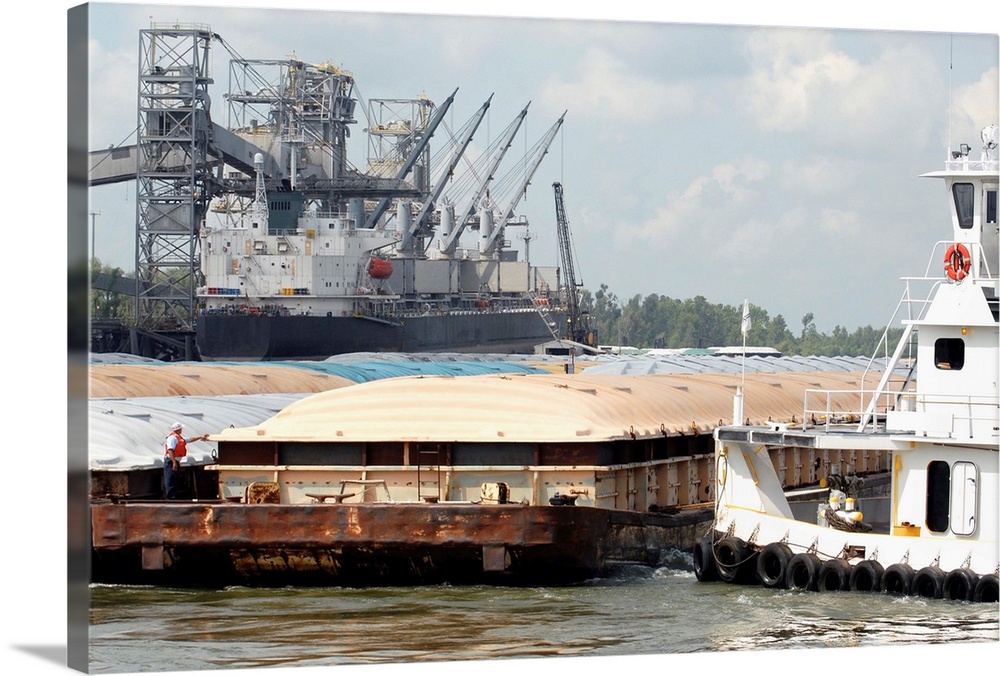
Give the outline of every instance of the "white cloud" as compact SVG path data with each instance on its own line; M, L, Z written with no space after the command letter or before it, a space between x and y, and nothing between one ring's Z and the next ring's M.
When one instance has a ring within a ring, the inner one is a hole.
M695 86L685 83L664 81L640 75L623 60L606 49L594 46L580 59L573 80L561 73L551 76L542 86L541 103L548 109L572 107L575 116L582 120L604 122L614 119L616 132L632 137L649 132L629 125L642 124L657 124L692 114L696 106L697 92Z
M754 158L747 158L738 162L715 165L708 175L696 177L678 194L667 193L662 199L663 206L658 207L652 217L635 225L626 225L617 230L619 242L647 244L659 242L665 246L674 243L679 236L701 233L713 239L718 236L720 227L726 229L739 218L758 193L761 182L765 181L771 173L770 165L765 161Z
M735 215L724 237L717 238L715 252L720 261L752 270L764 280L773 270L772 265L779 262L784 270L805 273L816 261L829 258L824 254L809 254L813 263L792 259L799 258L795 252L818 247L829 254L830 246L846 237L859 235L859 217L857 213L846 209L828 208L816 209L810 204L780 197L780 205L757 204L759 208ZM834 256L840 256L843 252L838 251Z
M855 158L836 157L829 155L808 154L804 152L783 161L776 177L776 185L785 193L802 197L832 199L842 200L844 195L850 195L857 187L858 177L871 169Z
M718 246L714 253L720 262L730 265L742 263L745 268L749 259L755 262L761 260L762 256L766 260L771 258L763 252L774 251L782 254L787 252L787 246L780 246L782 242L782 224L752 216L746 220L732 224L731 228L724 238L716 240Z
M729 164L717 165L712 172L712 177L719 185L724 195L728 197L731 202L740 202L746 200L755 192L758 184L767 178L771 170L770 165L764 160L753 158L743 159L739 164Z
M836 33L793 29L766 29L754 33L746 44L752 71L746 82L745 95L755 113L756 124L764 131L787 133L805 132L816 145L860 149L878 143L884 148L899 147L904 144L925 144L930 137L931 124L942 110L939 69L932 53L918 47L919 43L890 34L883 40L872 41L878 48L874 56L864 61L848 55L837 47Z
M837 237L855 237L861 233L860 220L858 213L852 211L840 209L823 209L820 213L817 222L818 228L821 233Z
M812 119L817 101L828 87L838 87L857 78L859 65L848 57L833 50L831 34L806 30L784 29L769 29L756 32L746 43L753 70L747 81L747 96L757 115L760 126L765 129L801 129Z
M972 139L967 141L974 151L979 149L979 133L985 126L1000 123L998 108L998 91L1000 91L1000 70L995 67L984 73L977 82L957 89L953 102L953 120L956 130L962 134L962 139ZM974 137L965 135L975 133Z

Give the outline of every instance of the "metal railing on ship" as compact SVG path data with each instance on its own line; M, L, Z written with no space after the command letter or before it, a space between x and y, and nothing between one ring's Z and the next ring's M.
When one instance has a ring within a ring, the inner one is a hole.
M955 242L948 240L935 243L923 277L903 277L904 291L861 378L861 388L857 390L807 390L804 396L803 429L822 425L828 430L834 425L857 423L857 432L876 431L881 420L891 411L900 409L906 397L913 396L907 389L913 381L916 365L915 345L913 341L915 323L924 318L938 287L946 281L943 271L944 251ZM993 280L987 259L979 243L970 243L972 259L979 261L975 278ZM889 352L890 330L903 324L903 332L890 358ZM871 389L866 388L869 377L880 363L885 365L878 385ZM857 407L834 405L835 400L843 401L844 397L856 397ZM916 285L928 285L925 294L914 293ZM970 410L968 420L971 431L973 419L980 419ZM822 398L822 405L810 405L810 396L815 403L817 395ZM996 408L996 400L983 403ZM935 268L943 272L934 273Z

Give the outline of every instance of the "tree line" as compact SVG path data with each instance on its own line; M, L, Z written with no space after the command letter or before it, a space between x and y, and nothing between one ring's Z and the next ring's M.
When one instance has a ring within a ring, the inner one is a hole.
M589 311L591 327L596 330L601 344L668 349L701 348L743 345L742 306L711 304L702 296L684 300L653 294L643 297L638 294L623 302L603 283L597 291L582 290L581 306ZM750 304L751 326L746 339L747 346L772 347L786 355L845 356L871 357L878 350L883 350L884 329L866 326L851 330L837 325L830 334L818 332L811 312L801 317L801 324L792 328L780 313L771 318L766 309ZM890 352L902 334L902 328L891 328L887 335Z

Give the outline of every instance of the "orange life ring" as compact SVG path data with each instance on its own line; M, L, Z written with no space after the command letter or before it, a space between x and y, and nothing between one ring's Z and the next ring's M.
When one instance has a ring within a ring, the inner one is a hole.
M947 249L945 257L945 271L948 277L955 281L961 281L969 272L971 265L971 257L968 249L963 243L954 243Z

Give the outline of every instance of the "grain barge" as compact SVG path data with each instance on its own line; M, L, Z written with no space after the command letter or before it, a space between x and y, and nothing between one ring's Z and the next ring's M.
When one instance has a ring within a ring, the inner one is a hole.
M349 585L436 583L565 584L602 576L620 564L656 565L667 550L690 548L710 522L717 478L712 453L712 430L731 413L731 396L742 380L735 374L627 376L582 374L511 374L393 378L353 385L304 397L258 425L219 430L210 437L218 448L215 461L192 472L192 491L173 502L106 492L92 495L93 581L164 584ZM797 416L803 390L816 384L839 390L857 382L854 373L788 373L746 375L745 390L757 398L746 414L756 421ZM830 471L845 471L848 458L829 456L822 466L803 456L795 482L806 486ZM877 451L853 461L863 474L885 473L885 456Z

